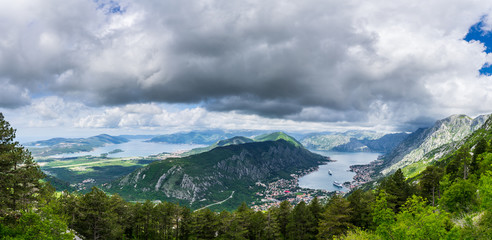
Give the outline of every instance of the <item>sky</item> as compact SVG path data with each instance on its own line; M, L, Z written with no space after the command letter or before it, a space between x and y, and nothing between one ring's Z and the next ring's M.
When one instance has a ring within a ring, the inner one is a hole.
M141 0L137 1L117 0L0 0L0 110L22 138L44 138L58 136L83 136L103 132L117 134L164 133L206 129L254 129L317 132L362 129L388 132L411 131L453 114L466 114L472 117L492 112L492 0L387 1L323 0L245 0L241 1L219 0Z

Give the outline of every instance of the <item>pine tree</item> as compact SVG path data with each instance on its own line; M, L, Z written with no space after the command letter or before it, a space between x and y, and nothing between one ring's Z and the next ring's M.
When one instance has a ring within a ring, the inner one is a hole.
M289 218L291 211L292 207L288 201L284 201L282 202L281 202L278 208L273 209L273 212L275 216L275 218L281 234L284 239L288 238L287 237L287 225L289 222Z
M276 221L275 220L271 210L269 210L266 214L265 223L264 234L264 238L265 240L269 240L280 239L280 235L281 236L279 227Z
M315 226L315 219L313 215L306 205L304 201L302 201L295 206L289 218L289 222L287 226L287 233L288 239L296 240L307 239L314 239L316 235L315 236L316 231Z
M15 211L21 209L27 209L29 204L38 200L40 188L44 186L39 182L44 176L38 166L33 160L30 153L21 146L15 139L15 131L5 119L2 113L0 113L0 217L4 212Z
M201 239L211 239L215 237L219 230L219 219L217 215L208 208L206 208L192 213L194 219L192 229L194 237Z
M374 194L370 191L365 192L360 189L356 189L346 198L350 202L349 206L352 211L351 218L351 223L356 226L367 229L372 223L371 206L375 200Z
M334 195L327 204L326 208L319 223L317 239L331 239L335 236L340 235L346 233L347 230L353 226L351 222L351 217L352 211L349 206L350 203L343 197L338 195Z
M414 190L412 186L408 183L407 183L405 178L401 169L398 169L395 173L387 177L381 182L379 186L378 191L384 190L387 194L387 200L390 206L395 212L395 213L399 211L400 207L406 202L407 198L413 195Z
M419 183L421 194L428 199L432 201L432 206L436 206L435 205L436 193L440 199L440 193L439 189L440 181L443 175L443 171L442 169L435 166L427 166L425 170L422 172L422 176L420 181Z

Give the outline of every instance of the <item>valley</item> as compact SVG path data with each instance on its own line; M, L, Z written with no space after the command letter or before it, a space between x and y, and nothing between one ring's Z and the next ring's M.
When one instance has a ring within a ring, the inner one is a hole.
M157 200L176 201L184 204L187 200L161 195L157 193L142 192L137 194L128 194L124 189L118 190L111 189L112 182L154 162L163 161L175 165L177 160L210 151L216 148L258 142L265 142L283 140L293 145L293 149L303 149L301 143L284 133L278 132L249 137L236 137L220 140L207 147L186 143L170 143L149 141L144 138L127 136L127 141L116 143L108 143L99 147L95 147L89 151L70 153L74 149L68 142L91 142L84 139L59 139L35 142L32 149L45 148L44 153L39 151L32 153L42 170L51 177L49 181L53 183L60 190L75 190L86 192L93 186L98 186L117 192L128 200L137 201L142 201L147 198ZM249 190L240 190L230 205L232 207L246 200L250 205L263 209L274 206L284 200L288 200L294 204L301 199L308 202L313 196L326 197L331 190L339 190L322 187L316 187L308 188L299 186L298 179L317 170L322 161L329 161L318 156L319 160L304 170L295 168L284 173L276 173L260 182L251 182L240 188ZM192 201L197 207L206 204L212 204L217 205L215 209L231 208L214 203L229 192L222 189L204 198ZM54 148L65 154L56 154L52 156L45 156L46 152L50 152L50 148ZM349 166L345 164L346 169L341 170L346 175ZM203 162L196 165L202 168ZM141 196L142 198L128 197L131 196ZM65 145L67 149L60 148ZM298 196L308 196L303 198Z
M439 121L432 127L418 130L411 134L379 134L367 131L350 131L343 133L311 133L303 135L299 141L282 132L266 133L249 131L245 133L259 133L254 135L227 137L235 134L219 131L197 132L155 136L119 136L101 135L85 139L67 139L59 138L29 143L28 147L43 171L51 177L49 181L54 183L59 190L75 190L86 192L93 186L101 187L110 193L117 193L131 201L155 200L176 202L197 209L209 205L215 210L230 209L244 201L256 209L267 209L285 200L295 204L300 199L309 202L314 196L324 198L335 192L347 192L361 185L372 184L374 180L398 167L402 168L406 177L416 176L430 164L446 154L466 136L481 126L488 116L482 116L475 119L457 115ZM340 189L332 185L336 181L344 184ZM311 146L313 153L304 148L304 144ZM208 143L216 141L207 146L201 144ZM333 149L328 151L314 149ZM339 153L332 150L344 150ZM78 148L82 152L74 152Z
M375 147L369 151L349 147L364 143L366 150L373 140L351 140L332 149L343 149L347 152L308 150L302 143L286 133L278 132L246 137L240 136L219 140L206 147L193 145L160 143L131 139L117 143L105 143L78 156L65 157L44 155L51 150L49 145L34 155L38 165L47 176L44 180L49 182L59 191L60 201L83 201L94 198L95 193L101 201L115 201L123 207L148 212L155 208L180 209L174 217L177 222L188 214L197 217L205 213L220 216L226 214L236 215L248 210L253 214L275 214L277 222L280 218L281 211L288 211L291 217L301 208L307 206L310 210L317 205L326 207L325 214L333 207L341 209L359 220L342 220L363 228L363 232L348 232L352 234L380 234L364 228L374 220L363 218L360 214L378 214L378 207L388 204L386 210L397 216L395 221L404 221L400 218L409 210L406 204L421 204L432 217L444 218L462 232L464 228L451 221L462 221L467 217L472 218L474 235L482 238L484 220L477 218L482 214L490 214L479 200L487 203L490 192L490 142L492 127L492 117L480 116L474 119L461 115L454 115L438 121L431 127L417 130L398 143L384 144L383 139L400 139L393 134L379 137L377 146L391 151L379 153L374 152ZM59 139L52 146L58 151L73 155L74 145L92 145L83 139L69 140L65 143ZM145 156L131 156L137 152L126 149L125 144L139 148L139 144L159 146L156 154ZM441 227L441 236L454 233ZM315 221L322 223L331 219L322 217ZM345 201L344 205L337 205L336 201ZM130 156L112 157L124 153ZM392 231L398 231L398 227L391 227ZM422 214L418 208L414 214ZM378 229L384 226L376 222ZM174 150L184 146L188 149ZM68 207L63 211L74 211ZM33 147L40 148L40 142ZM440 215L435 209L445 213ZM169 152L162 147L167 145ZM85 209L76 207L80 212ZM432 219L432 223L441 221ZM337 181L341 186L334 186Z

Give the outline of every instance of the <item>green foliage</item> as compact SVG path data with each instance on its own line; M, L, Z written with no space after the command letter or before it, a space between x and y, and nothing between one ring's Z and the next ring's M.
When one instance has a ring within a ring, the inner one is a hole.
M420 195L427 199L432 203L432 206L435 206L436 195L440 195L439 188L440 190L440 181L443 175L443 171L442 169L435 166L428 166L422 173L421 178L419 184Z
M351 220L352 209L349 207L350 203L347 199L344 198L339 195L334 195L327 204L326 209L322 215L319 225L318 230L319 232L317 236L318 239L331 239L335 236L341 235L347 232L348 229L353 227Z
M473 150L473 154L472 159L470 166L470 172L472 173L476 173L479 169L479 162L482 160L479 158L482 158L481 154L485 153L487 151L488 145L486 140L484 139L486 138L480 138L475 146Z
M480 180L479 188L479 192L481 203L481 205L482 209L487 210L491 210L492 208L492 171L489 171L482 175L482 176Z
M13 227L2 226L0 225L0 239L20 239L43 240L70 240L74 238L74 234L68 231L66 222L58 216L50 213L47 211L36 211L32 209L30 210L21 212L21 217L13 224Z
M292 209L292 207L288 201L285 201L281 202L278 208L274 208L270 211L272 211L275 218L280 231L281 237L282 235L285 240L287 237L287 226L289 222L289 217L291 213Z
M93 239L110 239L121 234L121 226L116 223L117 216L116 215L114 209L116 205L112 204L109 197L102 191L94 187L91 192L88 193L80 198L78 215L74 224L74 229L78 232Z
M427 206L425 201L420 197L414 196L408 199L408 200L402 208L401 212L396 215L396 224L392 226L395 238L398 239L407 239L411 240L416 239L443 239L447 234L446 226L448 221L447 214L438 212L437 209L431 206Z
M344 235L337 237L336 237L333 239L340 240L371 240L382 239L373 233L368 231L365 231L359 228L354 229L356 230L351 230Z
M316 236L318 233L318 224L324 211L324 207L323 206L320 202L316 196L310 203L309 202L308 208L313 216L314 218L314 227L315 231L314 232Z
M287 233L288 239L297 240L297 239L301 240L308 239L314 239L316 232L315 223L315 219L312 213L303 201L296 205L291 213L287 227Z
M388 194L382 189L377 197L373 209L373 221L376 226L376 234L380 236L383 239L394 239L394 233L392 227L396 221L396 216L393 210L389 206L387 199Z
M371 190L365 192L360 189L353 190L347 199L350 203L349 206L352 211L350 222L355 226L365 229L369 228L372 224L372 208L371 210L372 205L375 200L375 197Z
M210 239L215 238L215 234L219 229L219 220L218 215L211 211L210 209L206 208L207 209L199 210L194 216L194 220L192 229L192 233L199 239Z
M29 152L22 147L18 142L14 141L15 135L15 131L5 119L1 112L0 115L0 216L10 211L15 211L19 209L27 210L29 204L37 200L38 196L37 192L43 187L40 181L44 176L37 165L33 160Z
M400 207L406 202L407 198L414 194L415 190L414 186L410 185L406 180L401 169L398 169L395 173L389 176L382 180L378 188L378 192L384 190L388 194L387 199L390 207L396 212L398 212Z
M452 213L468 212L472 210L476 207L477 203L477 195L476 191L478 187L469 180L465 180L459 179L454 183L444 192L442 197L440 203L444 209Z

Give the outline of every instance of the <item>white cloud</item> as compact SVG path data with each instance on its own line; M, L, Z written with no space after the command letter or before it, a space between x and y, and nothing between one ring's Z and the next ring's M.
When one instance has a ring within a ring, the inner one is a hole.
M492 56L485 54L483 43L462 40L469 28L485 15L492 14L492 1L430 1L415 3L407 1L293 1L273 0L223 1L219 0L201 1L106 1L20 0L12 2L0 2L0 85L0 107L22 107L11 112L33 111L30 126L65 126L85 128L164 128L177 129L190 127L263 128L321 126L361 125L366 126L419 126L426 119L434 119L457 113L475 115L492 111L492 77L479 76L478 71ZM170 111L164 103L198 104L202 106ZM119 4L122 12L110 13L115 4ZM490 28L490 17L486 17L486 29Z

